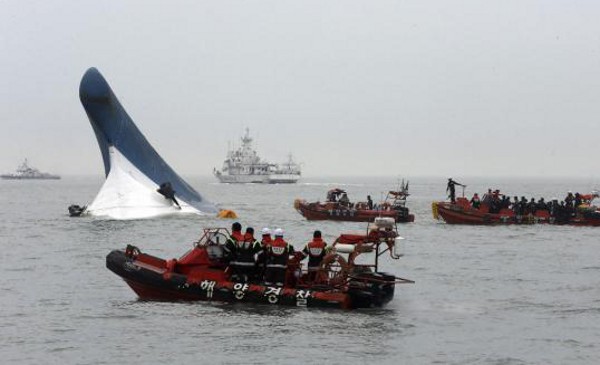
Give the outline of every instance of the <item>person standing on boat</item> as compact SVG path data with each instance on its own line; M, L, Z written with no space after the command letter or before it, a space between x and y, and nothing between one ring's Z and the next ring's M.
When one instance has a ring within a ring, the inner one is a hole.
M244 236L241 231L243 226L238 222L233 222L231 229L232 231L223 248L224 252L224 256L227 261L229 261L229 265L228 270L233 280L239 280L237 268L238 267L237 263L238 243L244 241Z
M261 279L264 278L267 259L267 252L268 248L272 242L271 231L269 228L265 227L261 231L260 251L258 252L256 261L257 265L256 277Z
M479 209L481 204L480 198L479 197L477 193L475 193L472 198L470 202L473 208L475 209Z
M455 186L458 185L464 187L466 187L466 185L461 184L455 181L450 177L448 180L447 186L447 190L446 191L450 194L448 195L452 203L455 203Z
M370 195L368 195L367 198L367 206L369 210L373 210L373 202Z
M349 199L347 195L348 194L344 192L341 197L340 196L339 203L340 205L345 207L349 207L350 203Z
M326 243L322 239L322 235L321 231L317 230L313 232L313 240L307 244L305 246L302 251L303 259L307 257L309 258L308 263L308 278L309 282L313 282L315 279L318 270L324 257L329 251Z
M255 256L261 249L260 244L254 237L254 229L248 226L242 240L237 241L235 252L235 261L230 264L233 268L233 272L240 282L249 282L254 277L256 261L255 260Z
M289 256L293 254L294 250L293 246L288 243L283 239L284 234L283 229L279 228L275 230L275 239L272 241L267 250L267 262L265 276L265 285L273 285L282 286L284 285Z

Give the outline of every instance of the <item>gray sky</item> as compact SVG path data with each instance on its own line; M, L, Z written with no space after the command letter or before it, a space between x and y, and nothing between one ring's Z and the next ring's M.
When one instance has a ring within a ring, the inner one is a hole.
M103 168L97 142L78 98L78 84L87 67L98 67L132 118L160 154L183 175L210 175L213 166L221 167L229 141L238 140L246 126L252 130L260 156L271 161L284 160L289 151L303 164L305 176L338 175L417 175L488 176L529 175L600 176L597 159L600 121L600 1L347 1L66 1L0 1L0 125L0 172L12 172L25 156L41 170L66 174L103 174Z

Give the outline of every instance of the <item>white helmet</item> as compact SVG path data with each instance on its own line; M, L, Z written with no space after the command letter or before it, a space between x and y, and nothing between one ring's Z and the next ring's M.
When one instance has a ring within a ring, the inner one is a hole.
M261 232L263 236L264 235L271 235L271 230L269 228L265 227L266 228L263 228Z
M277 228L274 233L276 237L282 237L284 236L284 232L283 229L279 228Z

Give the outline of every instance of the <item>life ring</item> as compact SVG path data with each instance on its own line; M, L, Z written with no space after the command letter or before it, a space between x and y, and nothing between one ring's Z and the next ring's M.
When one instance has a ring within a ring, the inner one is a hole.
M345 284L349 271L349 264L340 254L330 253L324 257L318 270L316 277L317 282L333 286L339 286Z

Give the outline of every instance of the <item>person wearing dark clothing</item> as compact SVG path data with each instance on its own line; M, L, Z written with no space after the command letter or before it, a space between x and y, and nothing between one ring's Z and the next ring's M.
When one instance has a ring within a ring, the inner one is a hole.
M475 193L470 202L473 208L475 209L479 209L481 204L481 202L477 193Z
M523 216L523 215L527 214L528 210L527 212L528 203L525 197L523 196L522 196L520 201L519 202L519 215Z
M339 202L340 205L345 207L349 207L350 203L349 199L346 193L343 193L338 202Z
M537 205L534 198L531 198L531 199L527 206L527 209L530 214L535 214L537 210Z
M170 199L180 210L182 208L175 197L175 191L174 191L170 182L166 182L161 184L160 185L158 190L157 188L157 192L164 196L166 199Z
M574 204L576 210L582 203L582 199L581 194L577 192L575 194Z
M557 198L553 198L551 202L549 204L549 211L551 216L556 218L559 215L558 212L560 205Z
M565 204L568 209L573 209L574 207L574 205L575 197L574 197L572 192L570 191L569 190L568 194L565 199Z
M224 251L228 259L229 257L229 268L231 271L231 279L235 281L244 282L248 282L254 273L255 261L254 255L260 250L260 244L254 239L253 235L254 231L252 227L248 227L245 234L242 235L241 230L241 225L236 221L232 226L232 232L224 247Z
M313 240L306 245L302 250L303 258L308 257L308 279L311 283L314 281L318 270L323 259L328 252L327 245L322 239L320 230L316 230L313 234Z
M511 202L510 203L510 198L508 196L504 195L502 198L502 204L501 204L503 209L509 209Z
M271 229L264 227L261 232L260 250L257 255L257 266L256 277L262 280L264 277L266 267L267 255L267 250L272 241L271 233Z
M511 207L515 215L519 215L519 201L517 196L514 196L513 198L512 205Z
M275 230L275 239L272 241L267 250L267 262L265 276L265 285L272 285L283 286L285 283L285 277L288 264L289 256L294 253L294 248L283 239L283 230L279 228Z
M448 179L448 180L446 193L447 192L449 193L448 197L449 197L452 203L455 203L455 186L458 185L464 187L466 186L455 181L451 178Z
M536 205L536 211L539 210L547 210L547 206L546 202L545 202L543 197L539 199Z
M483 204L485 204L489 206L491 202L493 194L491 189L488 189L488 192L485 194L484 195L482 200Z
M253 278L255 271L255 256L261 249L260 243L254 238L254 230L252 227L248 227L241 240L237 240L234 251L234 261L229 262L233 272L232 276L240 282L249 282L251 278Z
M372 210L373 208L373 202L369 194L367 197L367 206L369 210Z

